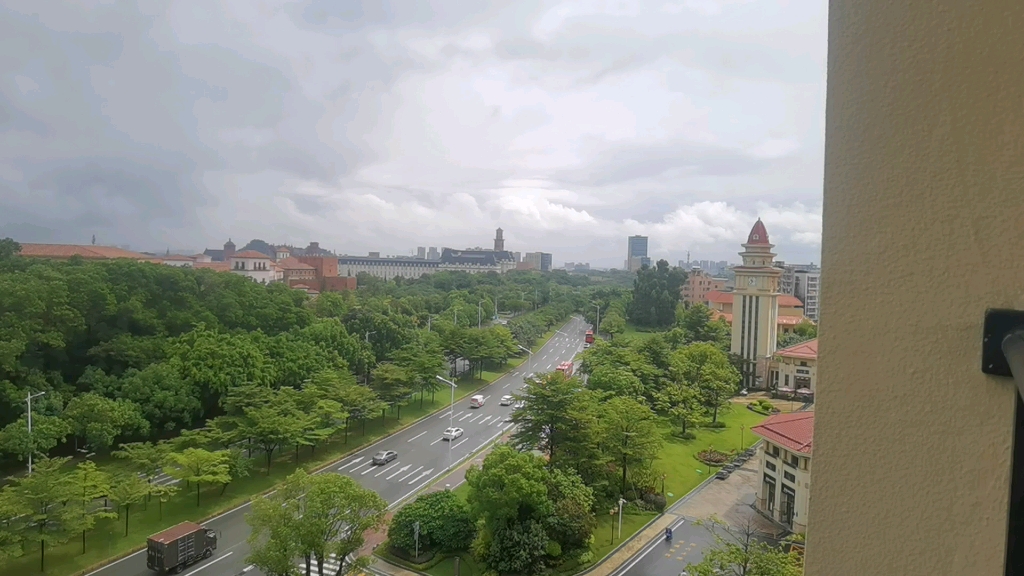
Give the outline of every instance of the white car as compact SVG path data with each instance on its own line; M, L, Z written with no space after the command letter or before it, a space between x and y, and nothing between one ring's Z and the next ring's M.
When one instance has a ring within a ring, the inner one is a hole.
M451 441L460 437L463 435L464 431L462 428L456 427L448 427L444 432L442 438L445 440Z
M514 401L514 397L510 395L505 395L501 397L500 402L499 401L500 406L511 406Z
M588 349L592 346L591 345L590 343L584 343L584 349Z

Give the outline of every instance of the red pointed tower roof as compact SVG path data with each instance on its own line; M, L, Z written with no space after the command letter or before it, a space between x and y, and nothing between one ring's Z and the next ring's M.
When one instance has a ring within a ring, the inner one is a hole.
M750 232L746 243L756 245L766 245L770 244L768 234L765 227L760 218L756 221Z

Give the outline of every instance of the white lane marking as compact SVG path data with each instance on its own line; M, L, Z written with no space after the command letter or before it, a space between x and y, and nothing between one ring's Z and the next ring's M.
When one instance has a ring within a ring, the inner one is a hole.
M378 477L383 474L390 470L396 466L398 466L400 462L394 462L396 463L392 465L375 474L375 477Z
M484 397L484 401L486 402L491 396L492 395L488 395Z
M485 417L479 422L482 424L486 423L485 422L493 417L495 417L491 415L489 415Z
M452 419L456 418L463 414L465 411L466 410L461 410L463 411L460 411L453 416Z
M468 436L467 438L464 438L460 441L452 446L452 450L456 448L467 440L468 440Z
M511 381L507 383L503 386L503 389L508 387L509 386L514 382L512 381Z
M431 446L443 440L443 437L439 437L434 441L430 443Z
M507 431L515 425L511 423L503 429L503 431Z
M365 475L377 469L375 465L371 465L368 469L362 472L361 471L361 475Z
M471 414L473 413L468 413L458 420L460 421L460 422L473 415Z
M416 478L409 482L410 485L414 484L423 478L423 477L433 473L433 469L429 469L429 470L420 473L420 475Z
M227 553L211 561L187 574L185 576L190 576L232 555L234 552L227 552Z
M407 439L407 443L417 439L421 437L427 433L427 431L425 431L408 440Z
M447 411L439 415L438 418L445 418L451 415L452 411L450 410Z
M414 470L410 473L403 477L398 480L403 483L406 479L415 474L420 470L424 467L423 466L419 466L418 468Z
M362 461L364 457L359 457L349 462L349 463L339 467L336 469L339 471L343 470L349 466L356 464Z
M249 565L242 570L243 574L248 572L255 568L255 565Z
M361 465L351 469L349 472L354 473L360 468L363 466L369 465L369 470L371 470L375 467L372 461L370 461L365 464L361 464ZM365 474L365 472L362 473Z
M483 415L481 414L479 414L475 416L468 422L473 423Z
M389 480L395 476L409 469L410 465L406 465L386 478L386 480Z

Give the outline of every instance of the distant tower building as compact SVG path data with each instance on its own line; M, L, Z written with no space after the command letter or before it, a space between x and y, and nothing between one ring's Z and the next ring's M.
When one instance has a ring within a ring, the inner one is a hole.
M496 231L496 235L494 241L494 251L504 251L504 247L503 230L499 227Z
M744 251L739 253L743 261L741 265L734 268L736 274L732 313L732 334L731 351L747 361L743 374L743 387L754 388L758 377L763 377L769 360L776 350L779 288L782 271L774 266L774 255L764 223L759 218L748 235L747 242L743 244Z
M440 260L440 254L437 247L429 247L427 254L427 260Z
M417 247L417 259L426 259L426 247Z
M649 263L648 254L648 237L636 235L628 237L627 244L627 255L625 263L625 269L631 272L639 269L645 263Z
M235 244L229 239L223 246L223 260L227 261L234 256L236 249Z

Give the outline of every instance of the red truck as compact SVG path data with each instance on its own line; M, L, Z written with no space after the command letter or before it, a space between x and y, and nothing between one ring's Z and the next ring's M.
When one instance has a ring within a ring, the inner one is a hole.
M585 342L588 344L592 344L594 341L594 335L593 330L587 330L585 334Z
M564 375L565 378L569 378L573 376L574 364L570 361L566 361L559 364L558 368L556 370Z
M184 522L149 537L147 544L147 567L159 574L172 574L180 572L186 567L212 555L217 546L217 535L215 531L207 529L193 522Z

